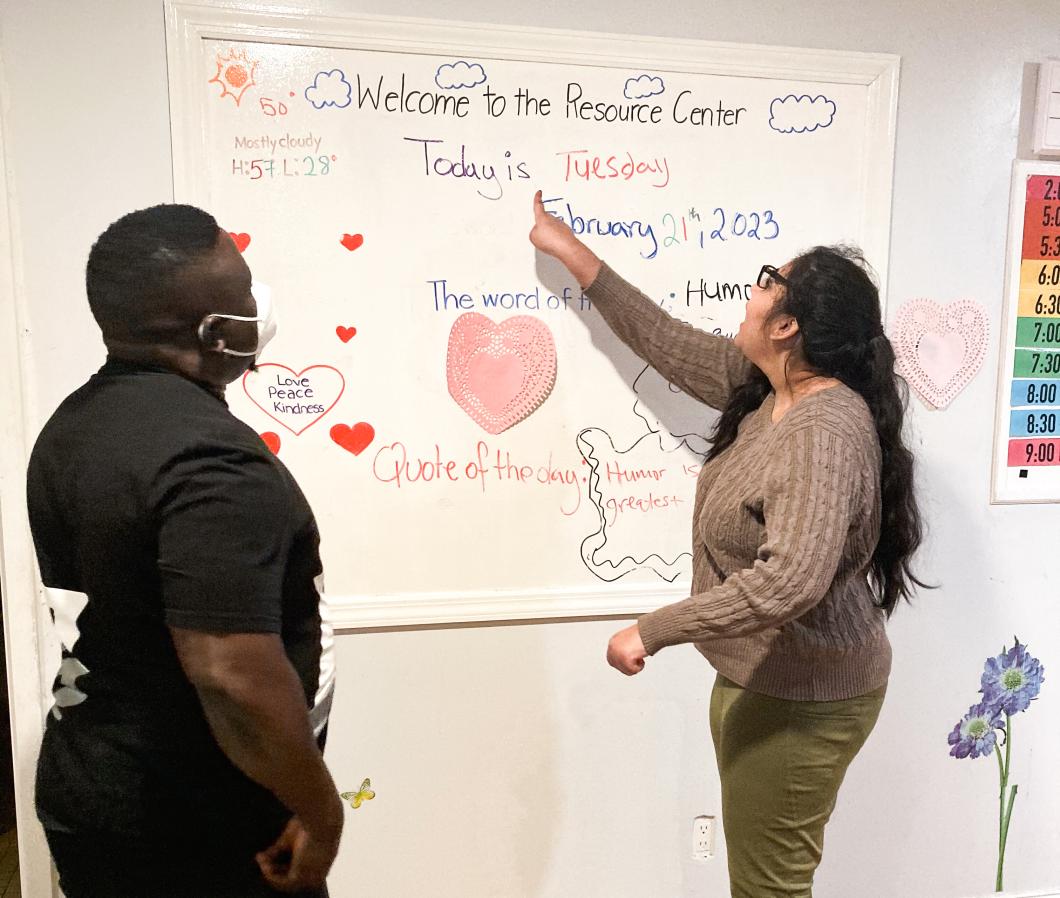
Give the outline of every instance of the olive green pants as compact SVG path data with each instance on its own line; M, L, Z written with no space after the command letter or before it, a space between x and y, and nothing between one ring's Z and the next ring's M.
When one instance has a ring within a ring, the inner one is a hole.
M719 675L711 696L710 721L722 788L722 817L726 841L732 898L812 898L813 877L822 855L825 826L835 806L838 791L849 764L875 726L887 686L853 699L829 702L791 701L769 697L743 688Z

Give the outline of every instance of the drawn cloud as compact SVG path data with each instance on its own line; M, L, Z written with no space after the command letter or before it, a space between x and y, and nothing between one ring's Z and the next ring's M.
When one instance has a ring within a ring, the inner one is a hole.
M796 96L790 94L782 98L775 98L770 105L769 127L781 133L804 133L831 126L837 109L835 102L822 95L815 96L803 95Z
M487 76L482 65L477 63L469 63L461 59L453 63L440 66L435 75L435 83L442 89L450 89L471 88L483 83L487 80Z
M643 74L635 78L630 78L626 80L623 94L628 99L642 99L663 93L665 89L664 83L661 77L655 77Z
M339 69L335 69L325 72L320 72L315 76L313 84L305 89L305 97L317 110L329 106L333 106L337 108L344 108L350 105L352 93L352 86L346 79L343 71Z

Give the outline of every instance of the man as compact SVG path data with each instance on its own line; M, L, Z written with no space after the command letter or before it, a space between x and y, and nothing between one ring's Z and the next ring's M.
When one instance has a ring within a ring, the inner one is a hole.
M37 806L67 898L241 897L288 893L325 896L324 878L336 854L343 822L342 804L320 754L333 680L330 630L321 612L318 532L312 513L291 475L252 430L232 415L223 401L225 387L253 364L273 328L270 311L252 295L250 271L233 242L209 214L189 206L163 205L125 215L102 233L89 255L86 280L89 303L109 353L105 365L60 406L38 437L27 474L30 520L43 579L64 650L38 766Z

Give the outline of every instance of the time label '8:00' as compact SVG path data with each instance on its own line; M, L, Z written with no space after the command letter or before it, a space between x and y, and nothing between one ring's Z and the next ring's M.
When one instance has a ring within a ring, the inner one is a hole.
M1060 380L1013 380L1012 385L1011 398L1010 402L1012 407L1039 405L1039 406L1060 405L1058 401L1060 394Z

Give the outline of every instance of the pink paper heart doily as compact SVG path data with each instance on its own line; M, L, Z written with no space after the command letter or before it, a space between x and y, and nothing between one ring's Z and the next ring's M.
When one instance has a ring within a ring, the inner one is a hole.
M988 332L988 318L981 304L970 300L958 300L944 306L927 299L913 299L899 309L894 326L894 343L899 370L908 383L927 405L936 409L945 408L979 371L986 353Z
M556 353L554 339L547 325L532 316L522 315L497 323L481 314L470 312L459 316L452 326L449 338L446 368L449 393L460 407L488 433L499 434L528 417L546 401L555 383L556 371Z

